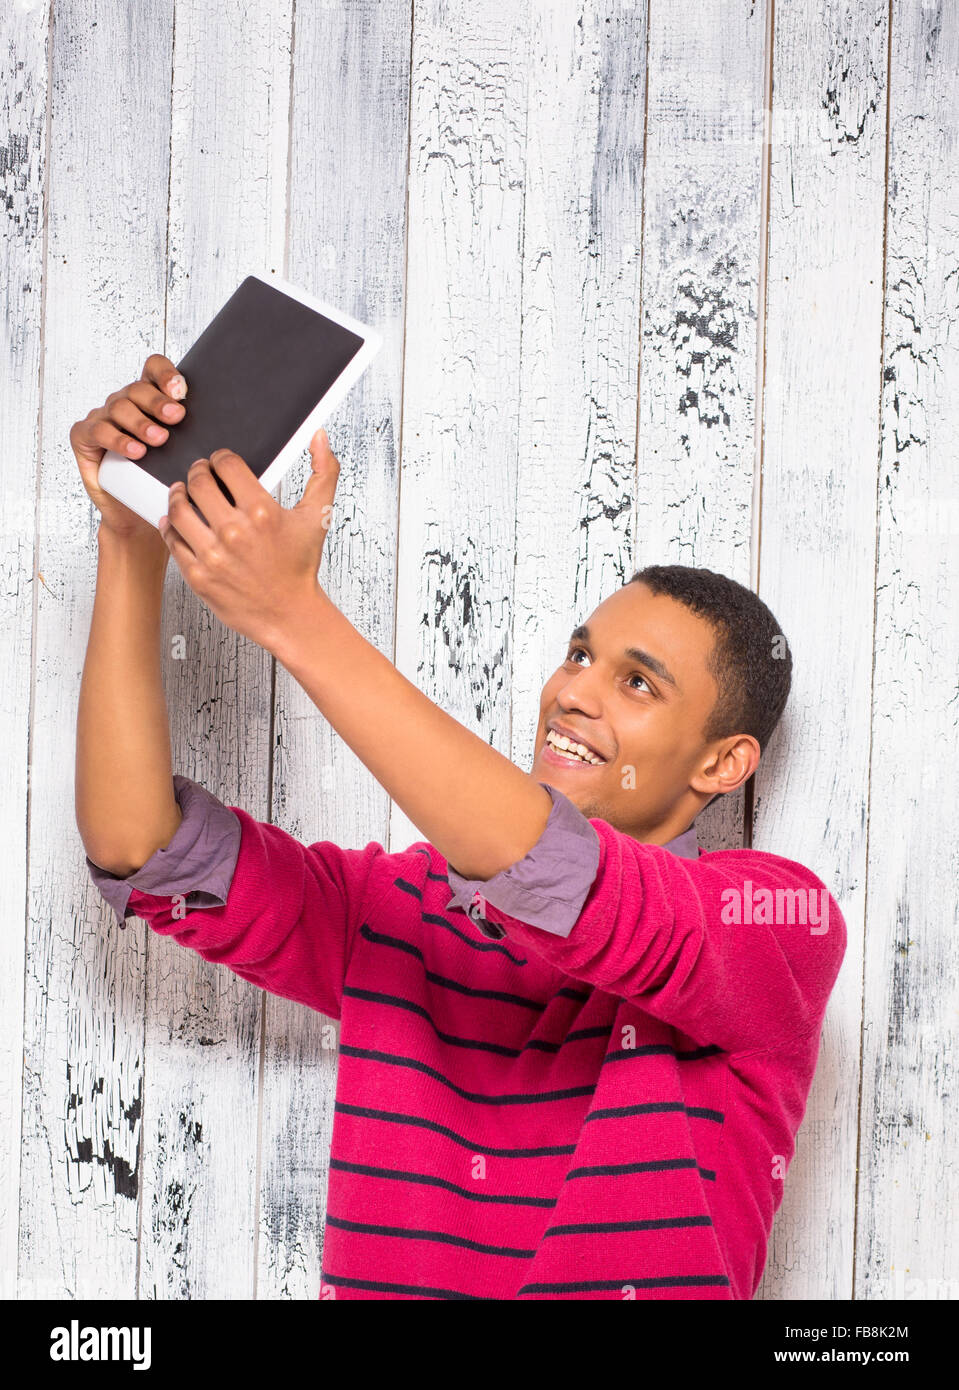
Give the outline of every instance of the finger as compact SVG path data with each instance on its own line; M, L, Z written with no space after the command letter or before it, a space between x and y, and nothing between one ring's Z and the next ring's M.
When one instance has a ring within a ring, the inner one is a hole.
M249 515L257 508L264 508L268 511L279 506L264 487L245 461L234 450L220 449L211 454L211 461L217 474L229 489L237 507Z
M94 449L110 450L131 459L141 458L146 453L146 446L123 432L108 418L104 408L90 416L77 436L80 447L86 451L86 457L90 458Z
M167 394L157 389L150 382L133 382L128 389L129 398L147 414L158 420L163 420L170 423L179 422L186 414L186 407L180 402L173 399Z
M179 534L189 546L195 557L202 558L215 538L214 532L197 513L183 483L179 482L171 486L168 503L168 518Z
M98 465L102 459L106 450L106 446L98 446L92 438L91 430L92 420L88 417L82 421L75 422L71 428L69 436L70 443L81 469L89 466Z
M194 552L179 534L168 514L160 518L159 529L164 541L178 566L186 578L184 567L195 562L196 556Z
M112 422L134 438L138 439L149 445L157 446L165 442L169 437L169 430L146 415L131 399L124 397L114 403L110 410L110 418Z
M146 360L141 377L142 381L149 381L175 399L179 399L186 394L187 385L183 375L169 358L159 354L152 354Z
M197 460L188 470L187 483L189 493L201 510L208 524L214 531L218 531L225 525L236 521L238 516L237 509L224 495L211 466L213 455L210 460L204 459Z
M319 430L310 441L310 447L312 470L296 508L306 513L315 512L318 517L326 516L326 529L329 524L329 516L337 485L340 469L339 461L332 452L325 430Z

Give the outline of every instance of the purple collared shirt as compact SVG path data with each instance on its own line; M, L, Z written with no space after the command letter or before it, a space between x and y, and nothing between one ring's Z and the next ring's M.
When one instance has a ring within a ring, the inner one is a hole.
M554 804L541 837L524 857L488 880L466 879L448 865L447 877L453 894L447 909L462 908L485 936L495 939L505 935L503 928L484 919L481 909L486 902L528 924L567 938L578 919L597 872L599 860L599 836L590 822L564 793L542 781ZM175 797L182 812L182 821L167 847L158 849L142 867L124 879L98 866L86 856L87 869L97 889L116 912L121 928L132 911L128 903L133 888L158 897L183 897L186 910L225 905L240 849L241 829L237 815L203 786L177 773L173 777ZM697 859L700 852L694 825L661 847L680 857Z
M120 877L98 866L86 855L86 863L93 882L102 896L115 910L121 927L125 926L125 918L133 912L127 902L133 889L161 897L184 897L186 908L225 906L239 851L241 832L239 819L225 804L199 784L181 775L173 774L174 794L182 813L182 820L169 844L155 851L142 867L127 877Z
M554 802L543 834L526 856L488 880L466 879L448 865L447 877L454 894L447 908L459 907L468 914L484 935L495 940L504 936L506 931L481 915L485 902L522 921L562 937L568 937L581 912L597 872L599 859L599 838L594 827L567 796L549 784L541 782ZM681 857L699 858L699 849L694 825L662 847Z

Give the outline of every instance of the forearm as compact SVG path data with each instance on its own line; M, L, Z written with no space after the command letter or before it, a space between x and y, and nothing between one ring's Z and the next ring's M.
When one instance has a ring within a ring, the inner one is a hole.
M274 655L300 684L334 728L427 839L458 872L469 878L488 879L525 856L541 836L553 805L545 788L430 700L363 636L319 589L308 610L291 617L287 633L274 644Z
M77 825L88 856L101 867L124 876L141 867L156 849L168 845L182 818L173 790L169 725L160 667L160 624L164 576L169 554L165 547L123 540L101 527L98 538L97 587L78 704L75 780L75 809Z

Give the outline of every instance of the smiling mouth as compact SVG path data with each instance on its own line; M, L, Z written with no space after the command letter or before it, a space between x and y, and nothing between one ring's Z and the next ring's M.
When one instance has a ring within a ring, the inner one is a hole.
M585 745L558 734L548 729L541 752L550 762L571 766L587 766L598 767L604 765L606 760L601 758Z

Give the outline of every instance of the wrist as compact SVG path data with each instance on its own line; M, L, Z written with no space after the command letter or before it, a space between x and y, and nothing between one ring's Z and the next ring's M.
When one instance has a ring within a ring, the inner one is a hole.
M161 603L170 552L157 532L158 545L150 536L143 534L132 535L101 526L97 534L98 554L97 573L98 577L97 592L99 597L106 596L114 598L121 592L125 594L132 592L156 598L157 604Z
M290 605L285 614L281 625L269 639L261 644L283 665L293 674L302 658L339 611L316 581L303 597Z
M101 520L97 532L98 549L103 553L154 562L165 567L170 557L170 551L158 530L145 522L142 530L119 530Z

